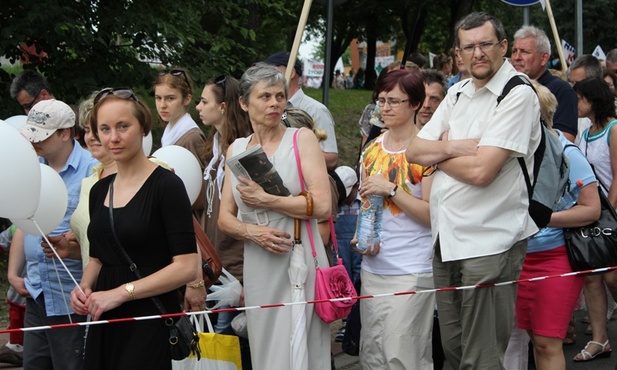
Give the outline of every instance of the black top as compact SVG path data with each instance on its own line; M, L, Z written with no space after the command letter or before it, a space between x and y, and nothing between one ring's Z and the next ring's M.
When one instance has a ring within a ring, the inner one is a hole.
M196 244L192 220L191 206L182 181L173 173L161 167L157 167L130 201L123 207L114 207L114 222L117 235L124 248L145 277L170 264L174 255L196 253ZM87 337L86 369L127 369L132 368L171 369L168 338L169 332L163 320L149 320L91 326ZM103 204L110 184L115 175L111 175L95 183L90 194L90 224L88 230L90 245L90 256L99 259L102 264L94 291L113 289L137 279L125 260L114 245L114 239L110 229L109 208ZM126 302L119 307L103 314L101 319L132 317L160 314L150 298ZM176 290L157 296L169 313L182 311Z
M541 84L549 89L556 97L558 104L553 120L553 128L557 129L563 132L569 133L575 136L577 135L578 123L577 95L569 83L553 75L547 70L537 81Z

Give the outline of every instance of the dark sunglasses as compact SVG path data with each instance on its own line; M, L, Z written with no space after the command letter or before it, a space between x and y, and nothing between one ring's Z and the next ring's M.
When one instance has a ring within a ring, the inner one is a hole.
M226 76L224 75L220 75L214 79L214 84L217 85L221 86L221 89L222 87L224 94L226 91Z
M177 77L182 75L183 76L185 81L190 88L190 84L187 76L184 70L178 69L165 69L158 72L158 75L161 76L168 74L172 75Z
M119 88L105 88L100 91L95 97L93 101L95 105L101 100L111 94L112 95L125 99L129 99L137 102L139 101L135 93L129 88L121 87Z

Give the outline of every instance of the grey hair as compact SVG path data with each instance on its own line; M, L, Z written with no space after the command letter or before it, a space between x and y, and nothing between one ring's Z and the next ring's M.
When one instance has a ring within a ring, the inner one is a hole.
M421 71L427 85L429 85L432 83L438 83L442 88L442 99L447 95L447 80L443 73L436 70L430 69L425 69Z
M570 71L581 67L585 69L586 78L592 78L590 77L598 78L602 78L602 67L599 60L594 56L590 54L585 54L575 59L572 63L567 70L567 76L569 81L570 75Z
M247 103L250 95L253 90L255 85L260 82L265 82L267 86L271 86L276 85L282 82L284 86L285 95L286 99L288 95L288 88L283 74L277 67L261 62L259 62L245 71L240 80L240 95L244 102Z
M486 22L490 22L493 26L496 35L499 42L506 38L506 34L503 25L500 20L489 14L484 12L474 12L469 14L457 22L454 29L456 46L460 48L459 30L468 30L480 27L486 23Z
M94 98L98 95L99 91L94 91L90 96L90 97L83 101L79 104L78 113L78 123L82 128L86 128L86 126L90 123L92 110L94 106Z
M524 26L514 33L514 40L529 38L534 38L536 41L536 51L540 53L546 53L551 54L551 46L549 38L543 30L537 27L533 26Z
M617 48L609 51L606 55L606 62L610 63L614 63L617 62Z
M40 74L34 70L30 69L26 69L15 77L13 79L10 86L10 94L11 98L15 99L20 91L24 90L29 95L36 98L36 97L43 89L47 90L51 94L52 92L51 87L48 81Z

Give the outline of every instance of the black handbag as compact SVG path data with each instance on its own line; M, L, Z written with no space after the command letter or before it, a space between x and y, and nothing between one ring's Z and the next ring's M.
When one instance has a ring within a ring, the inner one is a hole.
M601 203L601 214L600 219L584 227L570 228L564 228L564 234L568 258L573 271L581 271L609 267L617 265L617 214L599 185L598 190Z
M165 325L169 328L170 338L169 336L170 353L172 360L183 360L192 353L199 359L200 357L199 340L199 336L190 320L187 316L179 316L174 322L174 318L165 318ZM138 268L121 244L116 234L115 229L113 215L113 179L109 186L109 210L110 226L118 251L129 264L129 268L135 275L137 279L142 279L142 274ZM156 296L150 298L161 314L168 314L161 302Z

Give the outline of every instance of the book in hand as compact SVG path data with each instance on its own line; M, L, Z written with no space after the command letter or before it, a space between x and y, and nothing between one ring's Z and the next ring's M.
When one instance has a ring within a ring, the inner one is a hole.
M285 186L279 174L267 157L260 144L258 144L235 156L227 160L226 164L237 178L241 176L248 178L257 183L269 194L281 196L289 196L290 192Z

